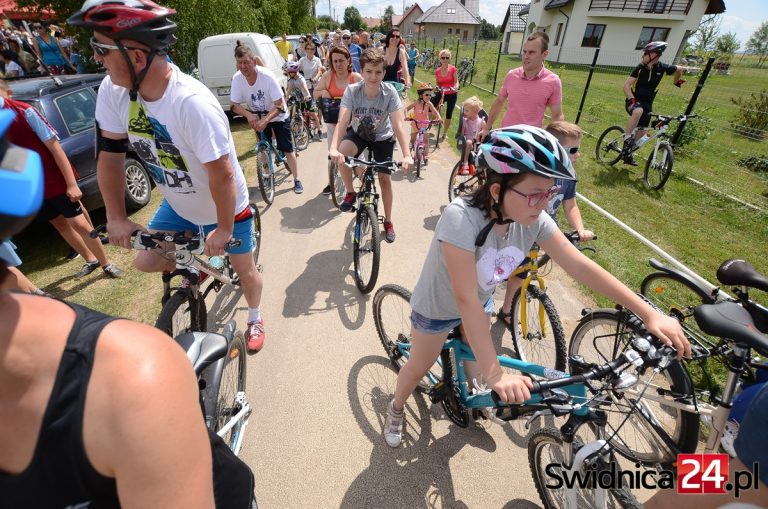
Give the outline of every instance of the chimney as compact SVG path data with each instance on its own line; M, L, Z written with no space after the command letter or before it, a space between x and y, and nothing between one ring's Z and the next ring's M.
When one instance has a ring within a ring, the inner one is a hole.
M479 19L480 17L479 0L460 0L467 10L474 16Z

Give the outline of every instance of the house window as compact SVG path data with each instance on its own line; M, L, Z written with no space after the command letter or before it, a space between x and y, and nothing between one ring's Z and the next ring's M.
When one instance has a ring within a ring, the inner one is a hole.
M642 29L635 49L640 50L647 44L652 41L666 41L668 37L670 29L661 27L643 27Z
M644 12L649 13L664 13L667 4L667 0L643 0L643 6Z
M446 10L447 14L456 14L456 9L454 8L449 8Z
M563 26L563 23L559 23L558 26L555 41L554 45L557 46L560 44L560 39Z
M587 24L584 34L581 46L584 47L600 47L601 41L605 30L606 24Z
M448 34L452 34L452 28L448 28L447 31Z

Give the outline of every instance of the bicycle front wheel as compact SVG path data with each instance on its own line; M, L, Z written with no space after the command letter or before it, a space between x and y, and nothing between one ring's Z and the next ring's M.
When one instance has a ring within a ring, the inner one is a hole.
M555 508L560 509L567 507L565 487L556 488L551 486L553 473L562 479L565 473L566 463L563 438L560 432L553 428L543 428L533 434L528 443L528 453L529 465L536 487L545 509ZM607 499L606 508L626 508L637 509L641 506L629 490L625 488L606 489ZM598 506L594 491L587 489L579 489L578 484L573 487L577 490L577 508L592 509ZM611 463L615 464L615 471L621 471L612 454L609 462L599 457L594 467L587 467L594 469L596 475L603 471L611 471ZM584 445L577 436L572 445L574 453Z
M362 206L357 215L355 226L353 251L355 284L362 293L369 293L375 285L378 275L380 259L380 232L378 226L378 218L371 206Z
M411 313L410 300L412 293L399 285L387 284L379 288L373 297L373 311L374 321L379 338L388 356L397 372L408 361L410 350L409 346L412 342L410 317ZM417 390L421 392L428 392L442 377L442 369L439 357L430 371L419 382Z
M254 264L257 264L260 252L260 247L262 240L262 236L261 219L259 210L255 203L252 202L248 204L253 213L253 222L254 230L253 234L254 248L253 254Z
M242 398L238 398L238 394L244 394L246 383L246 351L242 331L237 331L230 345L224 361L221 377L216 396L216 405L214 414L211 422L212 430L218 434L219 430L223 427L242 410L243 404ZM240 419L234 426L222 435L223 441L237 454L236 448L239 448L240 436L243 430L244 419Z
M624 129L619 126L611 126L602 133L598 139L595 150L595 156L598 161L613 165L621 159L624 140Z
M206 331L207 327L207 310L205 302L201 294L198 298L193 297L190 291L186 290L178 290L167 301L164 305L154 326L170 336L175 337L185 332L200 331Z
M291 121L291 129L295 144L297 150L303 150L307 148L309 143L309 134L305 124L303 120L299 117L294 117Z
M511 306L512 312L512 340L515 351L519 359L546 367L550 367L562 371L566 371L566 348L564 331L556 309L550 297L536 285L528 284L525 300L521 298L522 288L517 290L513 298ZM522 305L526 310L526 321L522 322ZM543 311L544 322L541 320Z
M419 146L416 150L414 161L415 178L418 179L420 178L421 168L423 160L423 148Z
M459 172L461 169L461 161L458 161L454 167L450 175L448 184L449 202L453 201L456 197L463 196L471 196L485 182L483 169L477 168L474 175L460 175Z
M676 460L677 453L693 453L698 439L699 420L697 415L672 406L675 401L692 403L694 399L693 387L690 378L681 363L675 359L662 373L654 374L652 369L639 376L639 381L636 387L621 393L611 392L607 393L611 406L607 408L609 429L605 432L617 452L633 461L639 461L647 465L659 464L667 465ZM577 325L570 340L569 357L580 355L589 363L603 364L618 357L623 351L630 347L634 337L647 335L641 321L624 310L602 309L585 315ZM640 392L644 389L648 398L640 398Z
M665 142L660 144L651 156L649 156L646 162L644 174L644 180L651 189L658 190L662 189L671 174L674 160L672 146Z
M273 202L275 193L275 182L274 173L271 166L270 153L270 149L262 144L257 149L256 156L257 168L256 168L260 192L265 202L270 205Z
M340 172L339 171L338 166L335 162L329 161L328 170L329 185L331 190L331 196L333 204L339 209L346 194L346 189Z

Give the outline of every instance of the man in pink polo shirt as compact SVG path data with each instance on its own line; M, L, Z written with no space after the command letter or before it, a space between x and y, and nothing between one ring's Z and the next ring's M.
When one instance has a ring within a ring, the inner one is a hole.
M544 61L548 54L548 35L543 32L534 32L527 39L523 46L522 57L523 65L508 72L497 97L492 106L487 124L482 134L486 135L492 127L504 105L505 99L508 99L506 112L501 123L501 128L521 123L542 128L546 106L550 108L552 120L564 120L562 109L562 87L559 77L544 67Z

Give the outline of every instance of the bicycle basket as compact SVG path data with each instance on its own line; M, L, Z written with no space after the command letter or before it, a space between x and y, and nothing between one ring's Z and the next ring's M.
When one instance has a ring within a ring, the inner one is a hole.
M338 121L340 105L341 100L339 99L323 98L319 100L319 104L322 114L324 122L330 124L336 124Z

